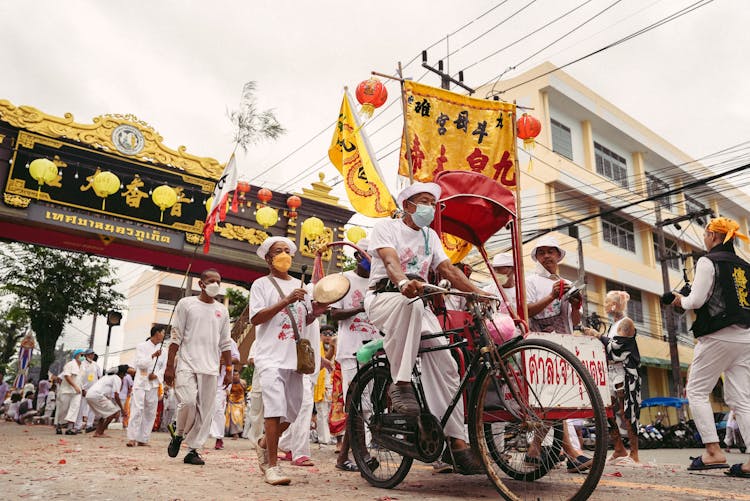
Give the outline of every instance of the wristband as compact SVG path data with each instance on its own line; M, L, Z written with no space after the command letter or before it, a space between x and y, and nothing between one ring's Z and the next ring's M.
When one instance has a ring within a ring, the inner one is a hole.
M397 286L399 291L402 291L403 288L409 281L408 277L398 282Z

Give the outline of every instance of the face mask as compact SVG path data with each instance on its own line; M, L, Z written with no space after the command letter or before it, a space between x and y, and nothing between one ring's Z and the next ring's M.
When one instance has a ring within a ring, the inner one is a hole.
M495 275L500 286L504 286L507 282L509 278L509 276L504 274L495 273Z
M361 268L367 272L369 272L371 268L371 262L365 259L363 259L359 261L358 264Z
M416 210L411 216L412 221L419 227L422 228L430 225L434 218L435 208L430 205L416 204Z
M220 288L220 284L215 282L206 285L204 290L207 295L212 298L216 296L219 292Z
M281 272L287 272L291 268L292 262L292 257L288 254L282 253L273 257L272 262L272 266L277 270Z

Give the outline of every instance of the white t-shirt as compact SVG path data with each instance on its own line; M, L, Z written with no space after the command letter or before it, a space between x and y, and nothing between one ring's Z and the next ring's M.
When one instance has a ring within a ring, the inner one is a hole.
M274 367L284 369L296 369L296 346L292 321L296 322L300 336L305 336L305 319L307 312L312 309L309 293L305 300L296 302L283 309L273 317L264 323L256 326L256 339L254 343L255 355L254 359L256 370L262 370L268 367ZM249 318L251 319L259 312L278 303L282 298L267 275L258 279L251 286L249 302ZM300 286L299 279L292 278L285 280L275 278L285 297ZM289 309L290 307L294 318L290 319Z
M516 291L516 286L508 288L503 287L503 292L513 310L516 310L517 306ZM489 294L497 296L501 296L500 295L496 286L493 282L481 288ZM500 311L503 313L508 313L507 309L505 305L501 305Z
M66 380L65 376L71 376L74 380L78 379L81 372L80 366L76 360L72 360L67 362L63 368L63 370L60 375L62 381L60 385L59 394L75 394L76 392L75 388Z
M133 382L133 389L146 390L158 387L163 380L163 375L166 367L167 355L167 350L163 348L160 356L156 358L152 358L153 353L159 350L159 345L154 345L150 339L136 345L136 354L134 364L136 371L136 375ZM153 380L149 380L148 375L153 371L157 378Z
M231 348L230 338L229 315L227 309L223 304L217 301L206 303L200 300L198 295L181 299L177 304L174 314L175 319L171 336L171 342L180 346L177 355L177 371L186 370L196 374L202 374L218 376L220 367L220 352L227 351Z
M368 251L372 258L369 285L374 286L379 280L388 276L384 265L377 250L383 248L392 248L397 251L403 273L419 275L426 282L430 269L435 269L441 263L449 259L444 251L440 240L436 232L430 228L412 229L399 219L387 219L377 222L372 233L368 247Z
M82 389L86 390L94 384L98 378L98 367L96 363L92 361L91 362L86 359L81 362L79 378Z
M105 375L94 383L88 390L86 394L87 398L105 397L112 398L115 392L120 392L122 384L121 378L115 374L110 375Z
M527 275L526 284L526 292L527 304L532 304L537 302L551 294L553 285L561 279L568 284L571 282L561 277L552 277L548 271L538 263L533 274ZM558 333L573 333L572 316L572 308L568 300L556 298L532 319L543 319L546 321L554 321L553 316L558 318L556 323L559 328L554 330Z
M120 397L123 403L127 398L128 394L133 384L133 380L131 374L126 374L122 381L122 386L120 392Z
M338 336L336 358L338 360L351 359L355 358L355 353L364 343L381 337L376 327L371 324L365 312L361 312L351 317L338 322ZM350 288L347 294L339 301L332 304L330 308L341 309L350 309L362 307L367 290L369 279L358 275L355 271L348 271L344 273L350 283Z

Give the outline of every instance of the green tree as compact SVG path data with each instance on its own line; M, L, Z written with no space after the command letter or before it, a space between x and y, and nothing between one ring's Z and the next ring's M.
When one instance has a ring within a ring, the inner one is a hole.
M55 347L65 325L75 318L80 318L86 314L105 315L108 310L119 307L124 296L112 288L117 282L108 260L104 258L17 243L0 246L0 286L4 292L15 296L17 307L25 313L34 332L41 351L41 375L46 374L55 357Z
M8 369L8 365L16 351L20 340L24 335L28 327L28 317L25 311L16 304L5 304L0 309L0 370L4 371Z
M226 296L229 300L229 314L232 322L236 321L240 316L249 302L249 294L244 294L241 290L233 288L228 288Z
M272 110L259 111L255 96L256 82L251 81L244 84L239 109L227 113L234 127L234 142L246 152L248 147L259 142L264 139L276 139L287 131L281 126Z

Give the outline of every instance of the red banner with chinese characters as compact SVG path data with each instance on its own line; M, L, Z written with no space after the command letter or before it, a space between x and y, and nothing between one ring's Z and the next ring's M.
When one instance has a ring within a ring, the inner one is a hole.
M414 180L425 182L431 181L438 172L445 170L469 170L481 173L511 189L516 189L516 178L513 142L515 137L513 119L515 104L474 98L410 81L404 81L406 96L406 133L402 139L399 174L403 176L409 176L409 165L406 145L409 141Z

